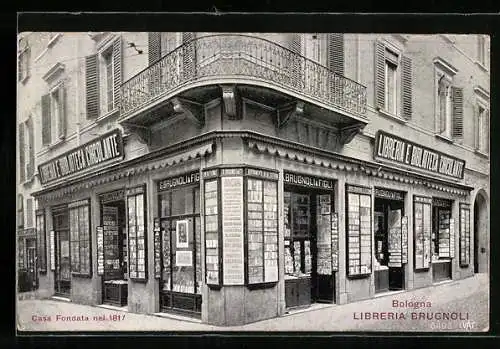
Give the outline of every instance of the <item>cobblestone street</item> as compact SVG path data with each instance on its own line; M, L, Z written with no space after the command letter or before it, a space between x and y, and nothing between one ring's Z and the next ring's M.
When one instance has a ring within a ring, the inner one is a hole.
M201 331L213 332L226 331L405 331L431 331L470 332L487 331L489 318L489 280L487 274L479 274L464 280L448 282L432 287L410 291L343 305L314 305L307 310L242 326L222 327L208 325L197 322L157 316L137 314L53 300L26 300L18 301L17 308L18 312L17 325L18 330L27 331ZM406 307L393 307L395 300L400 304L406 302ZM67 320L75 316L77 321ZM447 315L451 318L444 321Z

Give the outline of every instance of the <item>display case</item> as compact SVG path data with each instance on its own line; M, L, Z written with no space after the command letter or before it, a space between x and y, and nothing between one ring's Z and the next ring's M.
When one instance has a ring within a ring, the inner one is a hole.
M147 280L147 257L146 252L147 240L145 214L146 210L145 203L145 186L141 186L134 188L128 189L127 194L128 239L129 255L129 278L141 281ZM119 244L117 248L121 248Z
M414 256L415 270L425 270L430 267L431 257L431 226L432 228L431 207L432 199L427 197L415 196L414 200Z
M460 216L459 239L459 259L461 267L467 267L470 262L470 206L464 203L460 203Z

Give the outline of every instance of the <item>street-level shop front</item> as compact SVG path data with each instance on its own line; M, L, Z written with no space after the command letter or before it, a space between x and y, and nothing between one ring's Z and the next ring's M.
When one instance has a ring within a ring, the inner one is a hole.
M113 305L138 313L172 312L201 318L203 322L219 325L235 325L280 316L299 307L307 307L315 303L343 304L373 297L379 294L428 286L446 280L466 277L473 274L471 258L470 188L456 181L401 170L383 161L363 161L247 132L213 132L202 139L194 138L183 148L168 147L151 154L121 162L124 149L118 146L115 156L96 171L60 175L60 181L38 193L37 235L46 246L49 258L48 272L39 275L41 284L50 294L65 297L76 303ZM221 144L232 144L237 138L246 163L225 163ZM449 175L462 175L452 169ZM406 144L400 151L407 152Z

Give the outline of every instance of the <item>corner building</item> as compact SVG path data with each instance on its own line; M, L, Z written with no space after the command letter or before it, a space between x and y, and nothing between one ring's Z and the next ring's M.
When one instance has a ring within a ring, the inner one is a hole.
M200 318L204 322L217 325L238 325L275 317L314 303L345 304L400 290L408 290L472 276L476 272L488 272L489 246L489 41L486 36L417 35L155 33L82 33L76 40L75 70L55 61L42 80L64 79L65 99L41 96L40 117L65 126L55 145L48 141L45 123L38 122L36 166L37 238L45 247L37 250L46 255L46 272L39 272L39 297L60 296L82 304L112 304L139 313L176 312ZM62 49L74 34L64 33L50 50Z

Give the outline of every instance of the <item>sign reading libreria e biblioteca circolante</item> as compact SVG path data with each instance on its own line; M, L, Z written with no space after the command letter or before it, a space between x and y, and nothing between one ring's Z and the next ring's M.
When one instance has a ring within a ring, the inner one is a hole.
M94 166L119 158L123 158L123 145L121 136L119 130L115 130L76 148L39 166L39 172L41 183L45 184L81 171Z
M374 152L375 159L390 160L394 162L408 166L416 169L423 170L449 177L457 179L462 179L464 175L465 161L445 154L417 144L382 131L378 131L376 136Z

